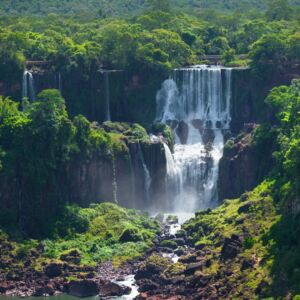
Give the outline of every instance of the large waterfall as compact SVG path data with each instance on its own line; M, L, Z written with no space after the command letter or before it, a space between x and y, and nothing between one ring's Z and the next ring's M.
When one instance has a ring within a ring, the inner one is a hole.
M196 210L214 206L218 200L217 186L219 162L223 154L224 140L224 134L229 130L230 124L231 76L231 69L217 66L197 66L193 67L175 70L172 77L164 82L161 89L157 94L157 121L169 124L175 132L176 140L173 156L166 144L167 176L167 201L166 209L175 212L192 212Z

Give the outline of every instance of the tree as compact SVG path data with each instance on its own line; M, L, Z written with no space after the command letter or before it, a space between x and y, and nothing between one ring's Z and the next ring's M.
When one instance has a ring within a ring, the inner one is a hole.
M289 57L292 59L300 61L300 32L296 32L295 34L290 37L289 42Z
M151 8L156 11L158 10L163 11L170 11L171 7L171 3L170 0L148 0L148 2Z
M288 20L291 18L293 10L292 9L287 0L273 0L269 2L268 9L266 13L267 18L270 20Z
M287 44L286 37L282 35L273 33L271 34L265 35L257 41L251 46L249 55L252 60L251 66L256 75L260 77L264 77L269 75L273 73L273 75L283 68L286 62L287 58Z

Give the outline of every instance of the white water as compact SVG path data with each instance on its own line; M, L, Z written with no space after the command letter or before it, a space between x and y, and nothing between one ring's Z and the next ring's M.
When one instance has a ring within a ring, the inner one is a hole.
M32 101L35 101L36 98L35 89L34 79L32 73L30 72L31 71L25 70L23 74L22 91L22 98L27 98Z
M217 202L217 185L219 166L219 162L223 155L224 139L224 131L228 130L230 125L231 75L231 70L219 67L195 66L196 67L175 70L172 78L165 81L157 95L157 121L173 125L176 136L176 143L173 156L167 145L164 143L167 163L167 176L168 202L167 209L173 212L193 212L198 209L202 209L215 206ZM187 132L186 136L180 134L178 122L183 122Z
M115 297L109 298L107 299L124 300L131 300L136 298L139 294L138 289L138 285L137 287L136 282L134 278L134 275L127 275L124 281L122 281L114 282L120 285L121 285L132 288L131 289L131 293L129 295L125 295L120 297Z

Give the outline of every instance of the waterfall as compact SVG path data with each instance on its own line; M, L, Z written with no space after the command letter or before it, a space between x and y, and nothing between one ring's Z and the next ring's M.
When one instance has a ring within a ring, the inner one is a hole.
M224 139L224 134L230 127L231 69L217 66L196 66L194 67L174 70L172 77L166 80L157 94L157 121L169 124L175 132L176 140L173 156L166 144L165 148L167 167L167 173L168 207L175 212L182 211L189 212L214 206L218 200L217 185L219 169L219 162L223 155Z
M58 72L58 73L55 77L57 76L57 81L56 79L58 89L62 94L62 83L61 72Z
M35 101L36 97L35 92L35 87L34 80L33 76L31 72L27 70L25 70L23 74L22 91L22 98L27 98L32 101Z
M152 180L150 173L145 162L144 156L141 148L140 144L138 145L139 149L139 157L142 165L144 176L144 184L145 196L148 203L149 203L150 199L150 193L149 195L150 189L150 188Z

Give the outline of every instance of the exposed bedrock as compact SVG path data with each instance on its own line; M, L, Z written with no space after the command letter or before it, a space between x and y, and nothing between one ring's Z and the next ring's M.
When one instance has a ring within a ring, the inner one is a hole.
M272 143L263 146L264 151L261 151L253 140L253 132L249 133L245 133L236 138L228 140L224 149L224 155L220 162L218 187L220 200L237 198L238 197L245 192L252 190L264 177L269 171L273 163L272 152Z

